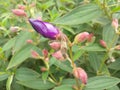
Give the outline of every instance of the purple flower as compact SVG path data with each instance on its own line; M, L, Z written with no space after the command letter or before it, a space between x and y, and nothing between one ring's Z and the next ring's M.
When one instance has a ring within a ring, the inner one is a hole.
M59 31L56 27L51 24L47 22L42 21L35 19L29 19L29 21L34 29L43 36L50 39L56 39L56 37L59 33Z

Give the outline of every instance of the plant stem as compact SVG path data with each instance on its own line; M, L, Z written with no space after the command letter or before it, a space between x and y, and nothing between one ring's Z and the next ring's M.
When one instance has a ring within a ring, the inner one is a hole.
M53 80L57 83L57 81L50 71L49 70L49 74Z
M104 65L104 63L108 57L108 55L111 51L112 46L115 41L116 43L117 38L118 40L118 35L115 35L113 38L112 42L110 44L108 49L107 54L106 53L102 60L102 62L98 71L101 72L102 68Z
M74 63L72 51L72 46L70 46L69 55L70 53L71 66L72 64L73 69L73 71L76 67ZM78 79L76 78L75 77L76 83L78 90L80 90L80 84Z
M103 10L105 14L106 14L109 19L111 19L112 18L110 14L109 15L107 8L108 10L107 6L108 8L106 0L103 0Z

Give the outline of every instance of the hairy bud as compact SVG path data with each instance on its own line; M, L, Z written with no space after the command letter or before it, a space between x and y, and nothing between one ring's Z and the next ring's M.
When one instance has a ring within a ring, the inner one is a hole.
M32 42L34 41L30 39L29 38L26 42L30 44L34 43Z
M60 42L53 42L49 44L51 48L54 48L52 49L56 50L60 49L61 45Z
M14 9L12 10L13 14L15 14L17 16L27 16L25 11L21 9Z
M118 19L114 18L112 21L112 25L116 30L118 28L119 24L118 23Z
M75 36L74 42L77 43L81 43L88 39L89 35L89 33L87 32L81 32L83 33L79 33L79 34Z
M36 51L32 50L31 53L32 57L35 58L39 58L39 55Z
M59 60L64 60L65 59L61 51L60 50L52 54L52 56Z
M105 41L103 40L101 40L99 41L101 46L105 48L107 47L107 45Z
M87 82L87 74L82 68L78 67L73 70L73 75L77 78L81 80L83 84L86 84Z

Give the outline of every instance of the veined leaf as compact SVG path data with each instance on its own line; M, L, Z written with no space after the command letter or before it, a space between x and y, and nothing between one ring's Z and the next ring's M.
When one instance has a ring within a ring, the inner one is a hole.
M72 85L62 85L60 86L56 87L52 90L74 90L72 87Z
M116 33L114 29L111 25L112 24L108 24L104 26L103 31L103 39L106 43L109 48L110 48L116 45L118 39L118 35Z
M28 68L22 68L24 67L17 69L16 73L15 74L15 78L20 81L26 81L36 79L40 77L40 74L33 70Z
M15 51L20 49L21 47L25 45L27 40L31 38L31 33L27 31L21 31L20 33L16 38L14 49Z
M0 81L2 81L8 78L9 76L10 75L5 72L0 72Z
M54 65L65 71L70 72L72 72L72 68L71 68L70 64L66 63L66 61L62 61L64 62L57 60L54 62Z
M25 45L22 49L15 54L10 61L8 66L7 69L9 69L20 64L21 63L31 56L31 50L35 47L33 45L29 44L30 45Z
M15 43L16 38L13 38L11 39L3 46L2 51L5 51L13 47Z
M18 81L17 83L30 88L35 89L43 90L47 90L54 87L55 85L52 83L48 81L44 82L42 81L44 80L38 79L33 79L35 80L22 81Z
M98 6L94 4L88 4L86 5L82 5L74 9L69 13L64 16L59 18L52 23L59 24L70 25L74 25L88 22L96 18L100 17L102 12Z
M85 90L94 89L98 90L100 89L104 90L102 89L107 89L117 85L119 82L120 84L120 79L112 77L104 76L97 76L92 78L91 77L88 81L88 85L87 83L86 88Z
M98 44L94 44L80 48L81 49L87 51L105 51L107 50L103 48Z

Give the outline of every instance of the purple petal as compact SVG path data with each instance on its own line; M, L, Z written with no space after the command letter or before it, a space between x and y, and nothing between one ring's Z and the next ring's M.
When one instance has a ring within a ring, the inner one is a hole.
M54 39L55 39L55 37L58 33L59 35L59 31L56 27L51 24L47 22L45 22L38 20L33 19L29 19L30 22L33 28L39 33L43 36L47 38Z
M29 19L30 22L33 28L39 33L45 37L46 37L46 34L48 30L47 29L43 22L39 20Z
M55 37L58 33L59 35L59 30L54 26L51 24L47 22L44 22L44 23L46 26L48 30L47 34L46 32L47 37L52 38L50 39L55 39Z

